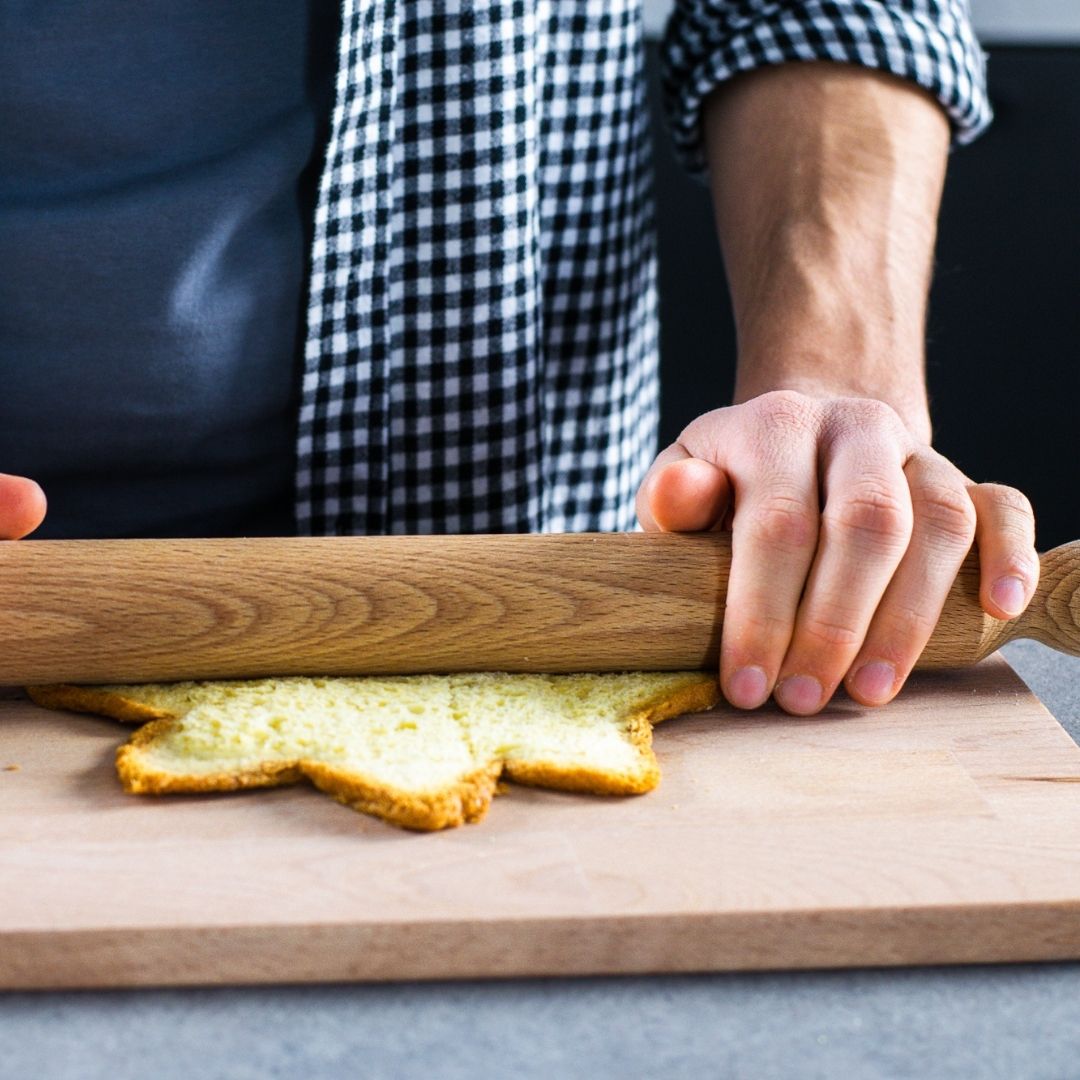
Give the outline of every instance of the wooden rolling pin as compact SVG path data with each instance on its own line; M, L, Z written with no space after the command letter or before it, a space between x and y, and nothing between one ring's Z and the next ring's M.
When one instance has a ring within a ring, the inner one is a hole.
M730 551L728 535L579 534L543 535L0 542L0 684L146 681L298 674L412 673L475 670L538 672L712 668L717 662ZM920 667L965 665L981 659L1014 637L1031 637L1064 651L1080 655L1080 540L1044 554L1038 594L1023 617L1006 623L987 616L977 603L978 569L974 556L963 566Z

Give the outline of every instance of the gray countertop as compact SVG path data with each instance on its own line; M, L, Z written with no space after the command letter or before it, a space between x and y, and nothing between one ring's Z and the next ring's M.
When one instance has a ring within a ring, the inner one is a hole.
M1052 1079L1080 1076L1080 964L571 980L111 992L0 994L0 1078L68 1078L245 1078L362 1076L366 1078L584 1077L693 1076L771 1080L775 1078L959 1078ZM1080 662L1025 641L1005 649L1014 666L1076 739L1080 736Z

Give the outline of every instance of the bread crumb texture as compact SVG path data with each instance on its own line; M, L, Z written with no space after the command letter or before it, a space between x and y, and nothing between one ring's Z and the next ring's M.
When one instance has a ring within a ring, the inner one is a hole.
M498 673L374 678L290 678L135 685L27 687L33 701L48 708L91 712L142 725L117 752L117 771L126 791L137 794L201 793L296 783L305 778L346 805L408 829L433 830L481 820L504 779L541 787L610 795L640 794L654 789L660 777L651 742L651 725L680 714L712 708L719 696L716 678L700 672L622 674L512 675Z

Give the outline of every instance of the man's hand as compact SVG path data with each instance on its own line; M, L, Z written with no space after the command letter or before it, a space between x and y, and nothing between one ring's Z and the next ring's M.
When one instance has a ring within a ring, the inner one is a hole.
M749 708L762 704L774 689L781 707L803 716L820 710L843 678L851 695L866 705L884 704L898 691L936 623L950 585L974 538L982 563L981 602L998 619L1018 616L1033 595L1038 574L1031 506L1017 490L974 483L933 450L924 374L925 310L949 140L948 120L938 103L915 85L870 70L827 63L791 63L737 77L708 100L703 124L711 186L738 334L738 363L733 406L698 418L657 459L638 493L638 515L644 529L689 530L731 527L733 554L721 651L721 685L732 704Z
M46 497L38 484L27 478L0 473L0 539L10 540L19 539L34 531L43 521L46 511Z
M733 552L721 651L721 682L728 700L745 709L761 705L775 688L777 701L789 712L804 715L819 711L845 677L849 694L865 705L883 704L898 692L933 630L950 587L974 539L978 540L981 559L981 602L995 618L1015 618L1029 602L1039 578L1031 508L1024 496L1009 487L971 483L955 466L911 435L892 408L872 399L817 399L782 390L698 418L658 457L638 494L638 517L646 530L691 531L731 527Z

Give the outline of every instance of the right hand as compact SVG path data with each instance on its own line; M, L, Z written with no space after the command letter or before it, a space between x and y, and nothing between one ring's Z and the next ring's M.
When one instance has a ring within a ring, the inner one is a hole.
M39 485L29 478L0 473L0 540L17 540L34 531L44 519L47 505L45 494Z
M721 684L730 703L746 709L760 706L773 690L780 707L798 716L819 712L843 680L850 695L863 706L881 705L896 695L932 634L954 580L974 540L979 548L982 609L999 621L1018 617L1034 594L1039 574L1031 506L1020 492L1000 485L975 483L918 437L892 408L879 400L837 396L815 397L785 389L699 416L655 461L638 494L638 516L645 531L694 531L731 528L733 550L721 644Z

